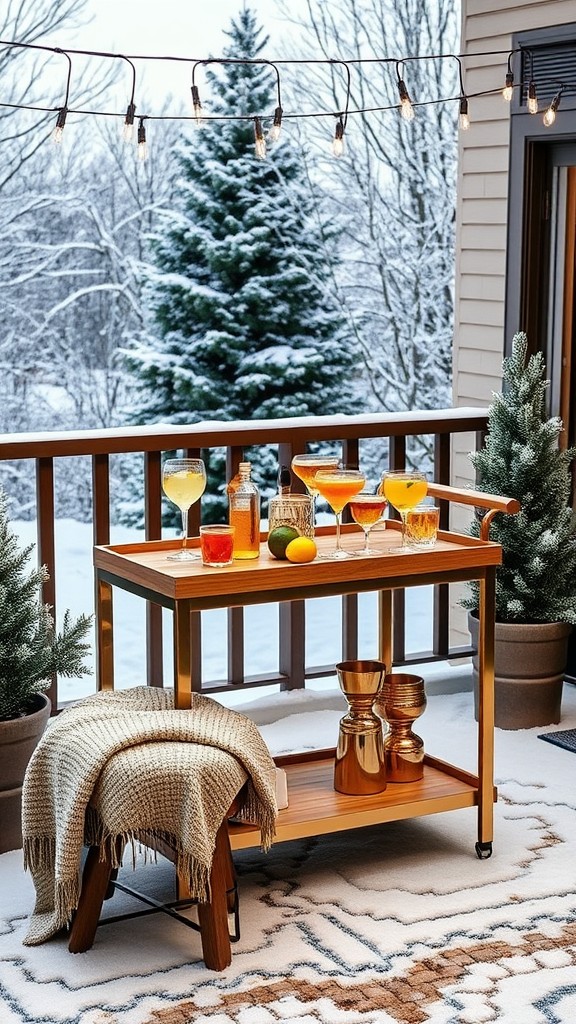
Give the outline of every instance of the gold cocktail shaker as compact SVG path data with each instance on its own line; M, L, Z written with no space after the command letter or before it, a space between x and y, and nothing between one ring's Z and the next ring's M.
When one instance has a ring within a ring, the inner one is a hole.
M366 795L380 793L386 789L386 776L382 724L373 709L374 702L380 691L386 675L386 666L380 661L354 660L338 663L336 667L339 683L349 705L349 711L340 721L339 736L334 768L334 788L339 792L350 795Z

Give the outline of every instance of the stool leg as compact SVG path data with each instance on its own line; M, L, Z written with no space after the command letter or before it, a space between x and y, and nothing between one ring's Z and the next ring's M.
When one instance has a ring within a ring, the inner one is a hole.
M111 864L109 860L100 861L100 847L92 846L89 851L84 868L79 903L72 924L68 948L71 953L85 952L92 947L99 919L103 901L107 890L111 875Z
M231 858L227 824L225 820L218 830L210 877L211 891L211 903L198 904L198 912L204 963L210 970L221 971L231 964L231 950L228 926L228 918L226 890L230 876L230 864Z

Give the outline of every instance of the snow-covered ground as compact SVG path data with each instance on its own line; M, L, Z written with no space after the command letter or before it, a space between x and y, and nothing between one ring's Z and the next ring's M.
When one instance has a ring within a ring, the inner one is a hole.
M74 615L94 611L94 593L91 525L67 519L56 521L56 599L57 621L61 622L64 611L69 608ZM117 686L122 688L145 683L145 602L116 588L114 596L115 673ZM278 606L262 605L245 609L245 655L247 675L278 671ZM330 664L340 660L340 602L337 597L307 601L306 642L307 662L309 666ZM204 680L221 679L226 677L226 611L219 610L203 613L202 651ZM432 588L421 587L407 590L407 651L423 650L432 646ZM359 598L359 657L376 658L377 643L376 594L362 594ZM59 697L64 702L94 692L94 678L92 674L83 678L59 681ZM165 680L172 679L172 632L171 613L165 612L164 646ZM36 543L35 523L15 521L10 524L23 543ZM143 537L139 531L124 527L114 527L111 540L114 544L135 542ZM314 680L313 687L335 686L334 676L325 682ZM445 676L459 671L442 664L441 673ZM438 667L427 666L427 678L439 674ZM227 704L236 703L227 693L220 698ZM251 690L251 700L267 691ZM88 663L94 668L93 653ZM239 699L247 700L246 691Z

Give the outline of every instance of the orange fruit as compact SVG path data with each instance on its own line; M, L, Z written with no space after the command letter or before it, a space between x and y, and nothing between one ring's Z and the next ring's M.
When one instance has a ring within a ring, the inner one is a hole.
M317 547L313 539L301 536L296 538L290 542L286 548L285 555L290 562L297 563L307 563L312 561L317 555Z

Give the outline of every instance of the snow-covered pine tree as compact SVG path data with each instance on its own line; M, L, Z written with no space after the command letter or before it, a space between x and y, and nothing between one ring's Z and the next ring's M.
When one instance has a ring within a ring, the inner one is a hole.
M28 570L27 564L33 545L21 548L16 535L9 525L6 496L0 490L0 721L24 715L33 710L35 695L47 689L52 673L58 672L66 676L84 675L88 672L82 661L90 646L83 642L92 621L92 616L80 615L74 622L66 612L61 633L56 632L49 605L40 601L40 589L47 576L46 568Z
M212 91L208 102L206 84L198 83L207 123L190 138L183 138L178 153L180 202L164 214L155 242L155 268L151 270L147 298L151 315L148 334L130 354L130 363L142 385L142 405L130 415L133 422L191 423L203 420L238 420L352 412L351 381L352 357L331 287L331 224L321 219L305 180L298 148L284 137L269 147L266 160L255 158L255 119L225 120L236 115L262 116L265 130L271 125L276 101L276 77L269 65L233 63L208 67L205 74ZM225 58L257 60L266 44L253 12L246 7L231 24ZM212 453L203 505L206 517L224 514L224 457ZM271 455L253 453L255 479L272 487L278 468Z
M470 456L477 473L477 489L514 498L522 504L518 515L498 515L492 521L490 538L503 546L503 564L497 571L496 594L496 619L502 622L557 622L576 623L576 522L570 503L571 480L570 464L576 455L576 449L560 450L558 442L563 422L557 417L547 417L546 394L549 382L545 380L544 360L540 351L527 359L527 339L524 333L514 335L511 356L503 361L503 394L494 395L489 412L488 433L483 448ZM478 583L470 584L473 595L462 603L471 610L478 610ZM478 537L480 517L473 521L471 532Z

